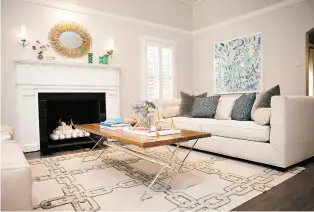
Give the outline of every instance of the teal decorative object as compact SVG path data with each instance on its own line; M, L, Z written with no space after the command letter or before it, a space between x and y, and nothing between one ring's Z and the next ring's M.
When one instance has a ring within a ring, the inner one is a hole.
M104 56L99 56L99 64L105 64L104 61Z
M109 64L109 55L105 55L103 56L104 58L103 62L104 61L103 65L104 64Z
M91 64L93 63L93 53L88 53L88 63Z

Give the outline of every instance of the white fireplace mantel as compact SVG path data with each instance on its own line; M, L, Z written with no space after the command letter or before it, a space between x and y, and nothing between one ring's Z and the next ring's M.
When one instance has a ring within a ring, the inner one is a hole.
M106 114L108 118L120 116L119 91L120 86L119 82L120 66L110 65L104 65L90 64L78 62L58 61L42 61L34 60L20 59L14 61L16 69L17 106L17 115L18 123L16 131L16 138L22 146L24 152L36 151L40 149L38 99L38 93L46 92L47 93L60 93L64 92L69 93L82 93L86 92L91 93L97 92L102 93L106 93Z

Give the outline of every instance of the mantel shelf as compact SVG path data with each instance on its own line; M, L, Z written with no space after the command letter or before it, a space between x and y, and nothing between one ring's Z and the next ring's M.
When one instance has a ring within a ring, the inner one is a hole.
M47 66L45 65L54 66L70 66L83 67L98 68L115 70L120 71L121 66L117 65L113 65L91 64L81 62L73 61L56 61L40 60L22 59L15 59L14 62L16 64L42 65Z

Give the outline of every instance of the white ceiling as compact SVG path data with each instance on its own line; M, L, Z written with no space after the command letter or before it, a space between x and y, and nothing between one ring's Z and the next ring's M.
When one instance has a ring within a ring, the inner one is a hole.
M192 5L196 4L204 0L177 0L191 5Z

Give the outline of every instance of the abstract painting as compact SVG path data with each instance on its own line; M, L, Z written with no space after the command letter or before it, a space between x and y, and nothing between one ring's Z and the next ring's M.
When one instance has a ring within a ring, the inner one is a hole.
M256 92L261 91L262 87L261 46L261 33L252 35L227 41L221 42L215 44L214 66L215 94L235 93Z

